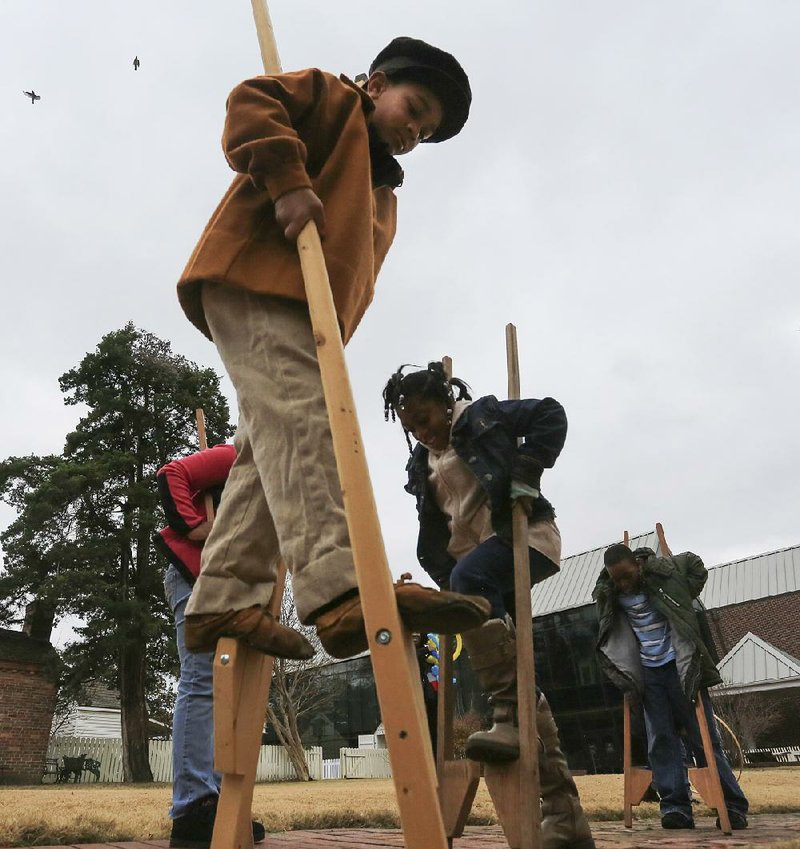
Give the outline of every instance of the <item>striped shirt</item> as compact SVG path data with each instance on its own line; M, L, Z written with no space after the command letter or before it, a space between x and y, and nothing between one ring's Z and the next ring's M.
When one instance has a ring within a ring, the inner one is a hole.
M618 601L628 618L640 645L640 654L642 665L649 667L661 666L675 659L675 652L672 645L670 625L666 618L653 607L645 593L619 594Z

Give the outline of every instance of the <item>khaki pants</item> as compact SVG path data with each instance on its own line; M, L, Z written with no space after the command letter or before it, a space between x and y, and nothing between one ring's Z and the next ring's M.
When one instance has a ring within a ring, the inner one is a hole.
M209 282L203 284L202 303L213 339L238 395L239 421L235 442L238 455L228 478L218 514L203 551L201 571L187 607L187 614L219 613L268 603L274 586L278 557L282 556L291 574L296 608L303 623L315 610L357 586L315 345L306 305Z

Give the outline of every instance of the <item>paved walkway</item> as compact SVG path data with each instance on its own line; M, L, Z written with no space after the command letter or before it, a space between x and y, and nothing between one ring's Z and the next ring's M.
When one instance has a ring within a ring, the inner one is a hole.
M800 813L751 816L749 829L726 837L715 828L711 818L699 818L696 829L684 831L668 831L661 829L657 820L635 822L631 830L625 829L621 822L593 823L592 828L598 849L704 849L741 849L752 846L768 846L775 843L800 838ZM403 841L400 831L384 829L341 830L302 831L268 834L266 842L259 845L265 849L378 849L402 849ZM468 827L464 836L454 841L454 849L506 849L507 845L498 826ZM75 845L71 849L166 849L168 840ZM65 849L65 847L36 847L36 849Z

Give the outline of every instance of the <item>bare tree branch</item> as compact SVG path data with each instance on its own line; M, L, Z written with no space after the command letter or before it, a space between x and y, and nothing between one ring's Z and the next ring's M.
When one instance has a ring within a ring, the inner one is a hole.
M759 739L779 721L782 715L782 708L780 704L765 698L763 694L751 693L730 694L723 691L713 691L714 712L729 725L745 751L759 747Z
M300 624L295 607L289 577L281 606L281 622L303 633L315 648L317 654L309 661L297 661L275 658L269 703L267 707L267 719L272 725L281 744L286 750L299 780L310 780L308 764L300 730L302 717L325 709L337 699L338 688L331 685L331 680L321 675L320 668L330 663L331 659L323 650L314 628Z

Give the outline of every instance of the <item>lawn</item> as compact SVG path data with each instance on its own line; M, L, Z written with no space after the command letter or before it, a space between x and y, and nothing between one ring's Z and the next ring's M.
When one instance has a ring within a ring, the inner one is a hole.
M101 785L85 784L35 787L0 787L0 847L166 838L169 831L168 808L170 801L170 785ZM269 831L348 826L396 826L398 821L392 782L388 780L343 780L306 783L258 784L255 789L253 811ZM746 771L740 783L750 800L752 813L800 811L800 767ZM621 819L622 813L622 775L607 776L583 776L576 779L587 814L593 820ZM494 811L482 785L472 812L471 824L494 823ZM636 817L656 817L657 805L651 803L636 808ZM709 811L700 806L698 816L710 815Z

